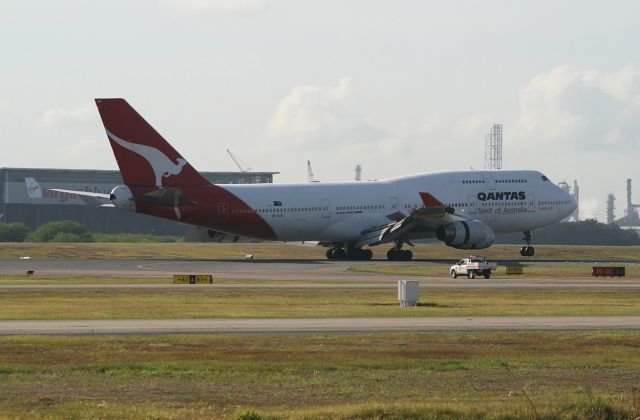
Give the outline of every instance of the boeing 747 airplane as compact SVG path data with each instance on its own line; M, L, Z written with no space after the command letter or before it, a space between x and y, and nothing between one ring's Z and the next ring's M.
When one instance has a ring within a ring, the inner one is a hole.
M571 214L576 207L575 200L539 172L530 170L460 171L426 173L366 182L342 182L234 185L215 185L204 178L149 124L124 100L124 99L95 99L125 185L117 186L110 194L70 191L75 194L108 199L114 207L173 220L207 229L211 237L223 241L236 241L240 236L273 241L311 241L327 247L326 256L330 259L371 259L372 251L364 248L388 243L393 244L386 256L391 260L410 260L413 254L402 246L418 239L436 238L449 246L460 249L482 249L492 245L495 234L523 232L526 243L521 249L521 256L532 256L534 252L531 231L558 222Z

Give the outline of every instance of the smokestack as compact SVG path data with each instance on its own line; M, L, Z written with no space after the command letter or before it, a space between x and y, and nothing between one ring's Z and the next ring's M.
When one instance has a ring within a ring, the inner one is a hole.
M627 179L627 214L631 214L633 213L632 194L632 190L631 179Z
M355 181L361 181L362 167L359 163L355 167Z

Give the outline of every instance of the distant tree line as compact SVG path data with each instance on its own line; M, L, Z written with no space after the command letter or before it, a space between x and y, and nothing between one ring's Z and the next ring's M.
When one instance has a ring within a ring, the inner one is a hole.
M32 233L24 223L14 223L0 224L0 242L37 242L62 243L117 242L176 242L184 240L181 236L121 233L117 234L90 233L85 226L77 222L69 220L63 220L61 221L52 221L41 226Z
M583 221L558 223L540 229L535 231L534 240L534 244L577 245L586 245L623 246L640 245L640 236L636 231L623 229L618 225L601 223L594 219L588 219ZM521 234L515 234L511 235L501 235L497 237L496 243L522 243Z

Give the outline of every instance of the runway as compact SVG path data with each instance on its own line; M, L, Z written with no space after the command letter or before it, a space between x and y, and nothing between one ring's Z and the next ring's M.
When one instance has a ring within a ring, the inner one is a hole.
M443 277L396 275L351 271L351 267L362 265L391 267L395 265L404 266L408 264L385 261L269 260L150 260L100 259L96 260L0 260L0 276L25 276L26 270L33 270L36 277L42 279L84 277L124 278L123 284L60 284L50 285L42 284L0 285L0 290L31 289L130 289L191 288L395 288L397 279L418 280L423 288L442 289L550 289L561 290L584 289L640 290L640 281L617 278L589 278L591 263L585 263L585 278L579 278L528 278L524 275L505 278L478 278L471 280L464 278L452 279L447 275L448 265L442 264ZM215 285L168 285L169 278L175 273L213 274ZM157 284L137 284L130 278L158 279ZM233 284L223 282L233 280Z
M359 318L229 319L168 319L146 320L36 320L0 321L0 335L18 335L22 334L45 335L175 334L205 333L210 334L281 334L401 332L459 331L534 330L593 330L597 329L636 330L640 329L640 316L587 316L585 317L473 317L407 318Z
M587 289L640 290L640 280L591 278L529 278L522 276L503 278L453 279L448 276L408 276L352 271L352 267L362 265L406 266L408 264L383 261L268 260L249 261L243 260L139 260L117 259L83 260L0 260L0 276L24 276L27 270L34 270L34 276L29 284L0 284L0 290L31 290L36 289L59 290L126 289L246 289L250 288L293 289L358 289L362 288L395 289L399 279L419 280L422 289L553 289L560 290ZM0 335L31 334L75 335L128 334L170 334L197 333L222 334L282 334L455 331L514 330L549 330L640 329L640 316L543 317L412 317L269 319L260 318L244 319L185 319L65 320L16 320L0 321ZM168 282L175 273L212 274L215 280L213 285L175 285ZM92 278L91 283L82 284L65 283L66 279L77 279L84 277ZM122 284L100 283L100 278L122 279ZM585 263L585 273L590 273L590 263ZM448 265L442 263L443 274L448 272ZM37 284L39 280L44 282L53 281L57 284ZM142 279L145 283L136 283L136 279Z

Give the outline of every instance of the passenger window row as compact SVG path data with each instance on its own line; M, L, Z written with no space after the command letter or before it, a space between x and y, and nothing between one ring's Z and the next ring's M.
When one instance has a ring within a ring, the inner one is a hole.
M385 205L381 205L377 204L379 205L361 205L341 206L337 206L336 209L337 211L350 210L372 210L383 209Z
M564 205L572 203L568 200L560 200L558 201L542 201L538 202L538 205Z
M497 183L527 183L527 180L525 179L500 179L495 181Z
M324 210L328 210L328 207L313 207L293 208L275 207L277 208L257 209L236 209L232 210L232 214L240 214L263 213L294 213L319 211Z

